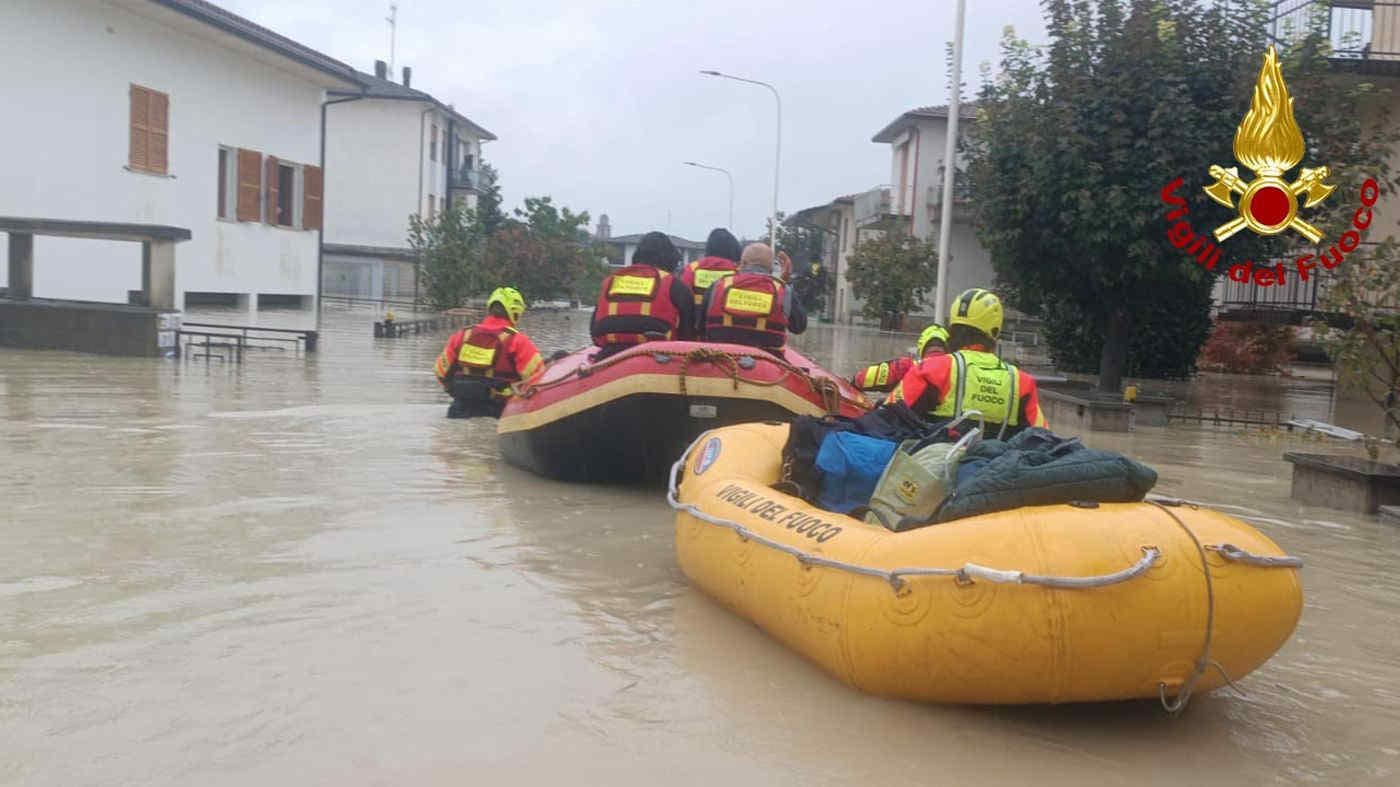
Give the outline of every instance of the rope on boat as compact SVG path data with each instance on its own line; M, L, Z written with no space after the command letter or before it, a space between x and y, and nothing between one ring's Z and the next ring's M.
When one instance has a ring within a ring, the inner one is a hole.
M903 589L908 578L935 576L952 578L962 584L971 584L977 581L1013 584L1022 584L1067 589L1083 589L1109 586L1130 580L1147 572L1161 555L1160 548L1149 546L1142 547L1143 557L1129 567L1104 575L1077 577L1029 574L1021 571L997 569L969 562L958 568L934 567L905 567L888 570L843 561L805 551L754 532L741 523L710 514L692 504L679 502L677 480L690 449L671 468L667 497L668 503L673 509L687 513L701 521L733 531L744 541L751 541L793 557L805 567L818 566L885 580L897 592Z
M680 502L678 498L678 478L687 459L706 434L701 434L671 467L666 501L675 510L685 512L698 520L733 531L740 538L792 556L805 567L819 566L886 581L897 594L904 588L909 578L933 576L952 578L960 584L971 584L977 581L1033 585L1061 589L1089 589L1109 586L1131 580L1149 571L1163 553L1157 546L1142 546L1143 557L1131 566L1109 574L1081 577L1026 574L1021 571L996 569L968 562L960 568L930 567L911 567L886 570L847 562L811 553L756 533L738 522L707 513L693 504ZM1159 682L1159 700L1166 711L1174 717L1184 711L1200 678L1210 669L1217 670L1227 685L1238 693L1244 695L1221 663L1211 658L1215 610L1214 580L1205 554L1210 550L1227 560L1264 568L1300 568L1304 563L1299 557L1257 555L1231 544L1203 545L1189 526L1170 510L1182 501L1148 499L1148 503L1164 511L1190 538L1200 558L1208 605L1204 638L1201 653L1192 671L1174 697L1167 697L1168 686L1165 681Z
M761 351L737 355L728 351L705 347L696 347L676 356L670 353L659 351L647 352L659 364L669 363L675 357L680 357L679 391L684 396L687 392L686 382L688 368L691 363L710 363L728 374L737 391L741 382L758 387L780 386L792 375L806 382L814 393L820 397L827 414L840 414L841 404L849 404L861 410L870 409L867 403L844 396L835 378L814 377L805 370L789 363L782 357ZM624 351L595 364L581 364L556 380L538 383L517 383L513 386L515 394L528 399L539 391L559 386L577 377L584 377L636 356L637 353ZM770 363L783 370L783 374L773 381L755 380L742 375L741 370L755 367L758 361Z

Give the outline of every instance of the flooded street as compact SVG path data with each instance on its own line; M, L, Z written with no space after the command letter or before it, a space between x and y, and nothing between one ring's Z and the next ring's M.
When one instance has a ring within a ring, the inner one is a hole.
M672 555L672 514L658 490L573 486L538 479L499 461L492 421L449 421L430 369L446 333L374 341L371 310L328 309L319 354L306 359L258 352L241 365L0 350L0 736L0 785L483 784L853 784L857 783L1108 784L1396 784L1400 769L1400 531L1369 518L1291 502L1284 450L1348 450L1294 435L1181 428L1089 437L1090 444L1133 454L1161 473L1156 492L1195 499L1247 519L1304 561L1304 617L1291 643L1240 687L1199 698L1176 720L1151 703L1019 709L936 707L881 700L849 689L688 586ZM1179 387L1194 402L1264 408L1366 428L1364 408L1334 410L1326 383L1212 378ZM797 345L843 374L904 348L909 339L815 327ZM545 353L584 343L588 313L528 313L523 326ZM295 325L304 315L286 314L267 321Z

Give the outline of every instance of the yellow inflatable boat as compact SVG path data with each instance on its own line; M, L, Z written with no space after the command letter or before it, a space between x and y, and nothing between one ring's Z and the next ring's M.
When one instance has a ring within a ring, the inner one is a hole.
M672 470L669 500L676 510L676 551L683 571L698 587L851 685L877 694L921 701L986 704L1053 703L1153 698L1177 712L1193 693L1214 689L1259 667L1288 640L1301 614L1300 559L1286 556L1271 540L1237 519L1190 504L1165 500L1091 507L1055 505L988 514L898 533L820 509L769 487L778 481L787 425L746 424L709 431L696 440Z

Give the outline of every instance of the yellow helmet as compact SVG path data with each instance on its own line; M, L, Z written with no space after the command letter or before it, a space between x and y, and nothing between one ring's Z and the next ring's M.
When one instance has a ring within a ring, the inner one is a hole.
M941 343L946 347L948 340L948 332L941 326L935 323L925 328L920 335L916 347L917 357L922 358L929 343L933 341L937 341Z
M488 309L494 304L499 303L506 312L512 323L516 323L527 307L519 291L512 287L498 287L490 295L487 302Z
M998 339L1003 323L1003 307L998 297L987 289L973 288L965 291L956 298L950 309L949 326L965 325L982 332L994 340Z

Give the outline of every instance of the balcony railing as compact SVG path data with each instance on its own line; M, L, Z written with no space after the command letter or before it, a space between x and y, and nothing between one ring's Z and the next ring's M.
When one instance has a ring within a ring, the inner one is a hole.
M465 166L449 171L449 188L454 189L479 190L481 185L480 170Z
M1320 30L1330 45L1332 60L1340 64L1349 63L1366 70L1400 71L1400 0L1279 0L1273 4L1268 33L1273 42L1285 47L1315 30Z

